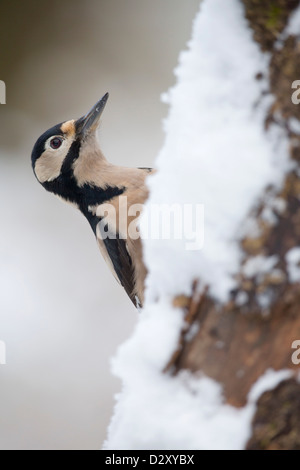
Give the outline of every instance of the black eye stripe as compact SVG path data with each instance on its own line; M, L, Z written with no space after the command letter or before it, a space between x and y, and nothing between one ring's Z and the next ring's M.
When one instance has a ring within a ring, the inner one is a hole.
M72 172L72 166L75 160L79 157L80 153L81 142L80 139L75 139L72 143L68 151L68 153L64 161L61 169L61 173L63 174L67 173Z

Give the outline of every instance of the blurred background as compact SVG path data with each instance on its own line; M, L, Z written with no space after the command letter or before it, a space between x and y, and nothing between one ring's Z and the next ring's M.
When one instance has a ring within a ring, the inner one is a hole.
M160 101L160 95L176 82L173 73L179 54L190 38L192 22L199 5L199 0L70 0L61 1L27 0L1 0L0 5L0 79L6 82L6 105L0 105L0 206L1 220L0 243L0 339L6 343L7 365L0 365L0 449L99 449L102 445L113 408L113 398L122 385L110 373L110 360L117 348L133 331L137 314L126 295L116 282L102 259L90 228L83 216L45 191L36 181L31 170L30 157L32 146L39 135L54 124L83 115L106 91L110 91L110 99L103 115L100 137L104 153L111 162L128 166L152 166L163 141L162 121L169 111Z

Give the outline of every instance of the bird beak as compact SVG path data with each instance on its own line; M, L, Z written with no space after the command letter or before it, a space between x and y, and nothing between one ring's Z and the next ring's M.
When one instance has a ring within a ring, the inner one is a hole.
M76 122L76 133L81 137L83 137L97 129L99 124L100 118L107 102L110 93L106 93L91 109L87 114L80 118Z

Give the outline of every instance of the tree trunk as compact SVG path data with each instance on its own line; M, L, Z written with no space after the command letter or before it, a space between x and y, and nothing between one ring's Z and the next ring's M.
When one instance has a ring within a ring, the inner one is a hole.
M298 0L263 2L259 0L243 0L246 17L253 32L253 37L262 50L270 54L269 71L269 90L265 91L274 95L275 99L265 118L266 131L273 124L287 131L290 142L290 156L293 167L287 175L279 193L268 187L259 207L253 207L253 214L260 229L260 235L255 238L246 236L241 242L244 258L238 278L238 287L231 295L231 300L225 305L218 304L210 295L209 285L202 296L197 295L197 282L195 282L191 300L181 296L174 299L174 305L185 308L188 327L182 333L181 342L166 368L167 373L177 374L180 370L187 369L195 373L199 370L222 384L226 402L238 408L244 406L247 401L247 396L253 384L269 369L279 370L288 369L294 373L293 377L280 383L276 388L261 395L257 403L257 409L252 422L252 435L247 444L248 449L300 449L300 386L296 376L299 366L292 361L293 350L292 343L300 338L300 317L299 313L300 295L299 282L292 282L287 253L299 244L300 236L300 174L298 166L300 159L300 107L293 103L291 98L295 89L291 87L295 80L300 79L300 41L293 30L284 37L283 33L294 10L299 4ZM258 255L270 257L276 255L278 260L276 273L265 272L259 276L246 276L243 267ZM270 223L265 216L266 200L276 216L276 223ZM271 306L265 307L262 300L264 295L272 299ZM239 306L240 293L247 294L247 302ZM259 73L255 79L259 80L263 77ZM191 328L199 333L191 335ZM201 325L198 331L195 325Z

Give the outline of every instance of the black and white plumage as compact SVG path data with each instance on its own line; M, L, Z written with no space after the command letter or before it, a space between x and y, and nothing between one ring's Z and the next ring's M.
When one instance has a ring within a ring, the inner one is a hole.
M88 220L94 232L101 252L116 278L122 285L132 301L137 306L143 303L146 271L142 257L142 247L140 238L131 239L128 229L130 223L137 224L138 218L129 216L126 227L119 223L120 197L126 196L127 209L134 204L143 204L148 195L145 179L152 170L145 168L132 168L116 166L108 162L102 153L97 138L97 130L100 121L100 117L108 99L107 93L86 115L76 120L72 120L61 123L51 128L41 135L35 144L32 153L32 164L35 175L44 188L77 207ZM102 222L107 220L105 209L108 202L114 209L117 217L104 226ZM103 229L112 236L102 237Z

